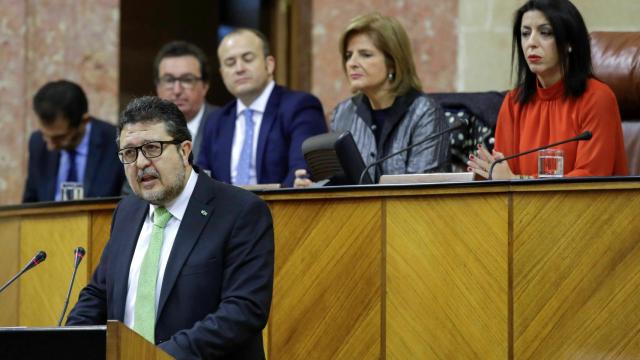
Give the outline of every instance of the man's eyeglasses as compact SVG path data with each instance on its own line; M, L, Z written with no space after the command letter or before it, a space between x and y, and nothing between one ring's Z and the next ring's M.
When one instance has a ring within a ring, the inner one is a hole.
M136 161L138 156L138 151L142 152L143 156L148 159L159 157L162 153L165 144L179 144L183 141L175 140L171 140L169 141L154 141L148 142L140 146L134 147L127 147L122 149L118 151L118 155L120 160L123 164L130 164Z
M162 77L158 80L158 85L166 89L173 89L175 82L179 82L180 85L185 89L193 89L196 83L203 78L192 75L185 75L178 78L171 76L167 75Z

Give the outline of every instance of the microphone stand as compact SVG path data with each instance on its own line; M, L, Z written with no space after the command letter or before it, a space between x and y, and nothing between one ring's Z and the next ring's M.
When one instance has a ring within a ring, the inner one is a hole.
M564 140L550 144L532 149L519 153L506 157L493 161L490 167L488 174L488 180L492 180L492 175L494 167L499 163L518 157L532 153L541 150L566 143L576 141L590 140L593 134L589 131L585 131L577 136L569 139Z
M0 293L3 291L23 274L27 271L34 267L46 259L46 253L43 251L39 251L23 268L6 283L0 288Z
M78 267L86 252L84 248L79 247L74 250L74 266L70 282L63 309L57 324L58 327L61 326L62 321L66 312L71 294Z
M358 183L358 186L362 184L365 176L372 167L376 166L393 157L407 151L412 149L428 141L455 130L457 130L467 125L464 121L458 121L458 124L452 127L450 127L434 134L430 135L419 141L411 145L401 149L391 154L385 156L367 165L361 173ZM426 148L422 150L426 150Z

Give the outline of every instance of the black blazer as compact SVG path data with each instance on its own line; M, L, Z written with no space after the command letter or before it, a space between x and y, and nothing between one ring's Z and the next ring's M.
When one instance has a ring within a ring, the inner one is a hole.
M239 188L217 182L204 174L200 174L177 234L166 268L159 301L155 332L156 344L178 359L264 359L261 330L266 326L272 295L274 256L273 228L271 214L266 204L254 194ZM149 204L140 198L128 196L121 201L115 211L112 223L110 239L90 283L81 291L78 302L69 315L67 325L104 324L108 318L123 321L126 299L129 270L139 233L149 210Z
M89 141L89 149L83 182L85 198L117 196L121 194L122 185L125 180L123 165L119 160L117 154L118 148L116 142L116 127L104 121L91 118L91 131ZM29 152L28 173L22 202L55 201L56 185L60 155L60 151L49 151L40 131L34 131L31 136L29 142Z

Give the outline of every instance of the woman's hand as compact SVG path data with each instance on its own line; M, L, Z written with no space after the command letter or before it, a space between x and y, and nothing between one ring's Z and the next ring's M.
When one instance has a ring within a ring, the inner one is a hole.
M489 179L489 171L492 163L497 160L504 158L503 154L494 150L492 153L489 153L486 148L480 144L478 147L478 151L476 156L470 154L467 164L469 166L468 170L473 172L486 179ZM517 176L513 174L507 162L503 161L495 165L492 174L492 179L499 180L508 180L518 178Z
M308 178L308 174L306 170L304 169L297 169L295 172L295 178L293 186L296 188L304 188L309 187L313 184L311 180Z

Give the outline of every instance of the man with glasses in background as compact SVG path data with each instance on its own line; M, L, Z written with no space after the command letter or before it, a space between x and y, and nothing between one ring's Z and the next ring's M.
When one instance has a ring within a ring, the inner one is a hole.
M118 128L119 157L134 195L123 198L114 212L110 237L90 283L81 291L78 302L69 315L67 325L104 325L108 319L117 319L177 359L265 359L261 332L267 322L273 288L274 245L272 218L265 202L251 192L219 182L197 172L193 165L191 134L187 128L183 113L172 103L155 97L143 97L132 101L122 113Z
M39 130L32 133L29 142L29 151L28 172L22 202L58 201L63 199L61 189L63 183L81 184L84 198L116 196L120 195L125 176L117 155L117 146L113 140L116 135L115 126L89 115L87 97L80 86L67 80L60 80L47 83L38 90L33 99L33 108L38 118Z
M183 41L173 41L164 45L156 56L154 63L154 78L158 97L173 102L182 112L186 119L188 128L193 138L193 154L196 159L200 146L202 134L206 120L217 107L207 103L205 99L209 87L210 77L210 69L208 58L200 48L193 44Z

